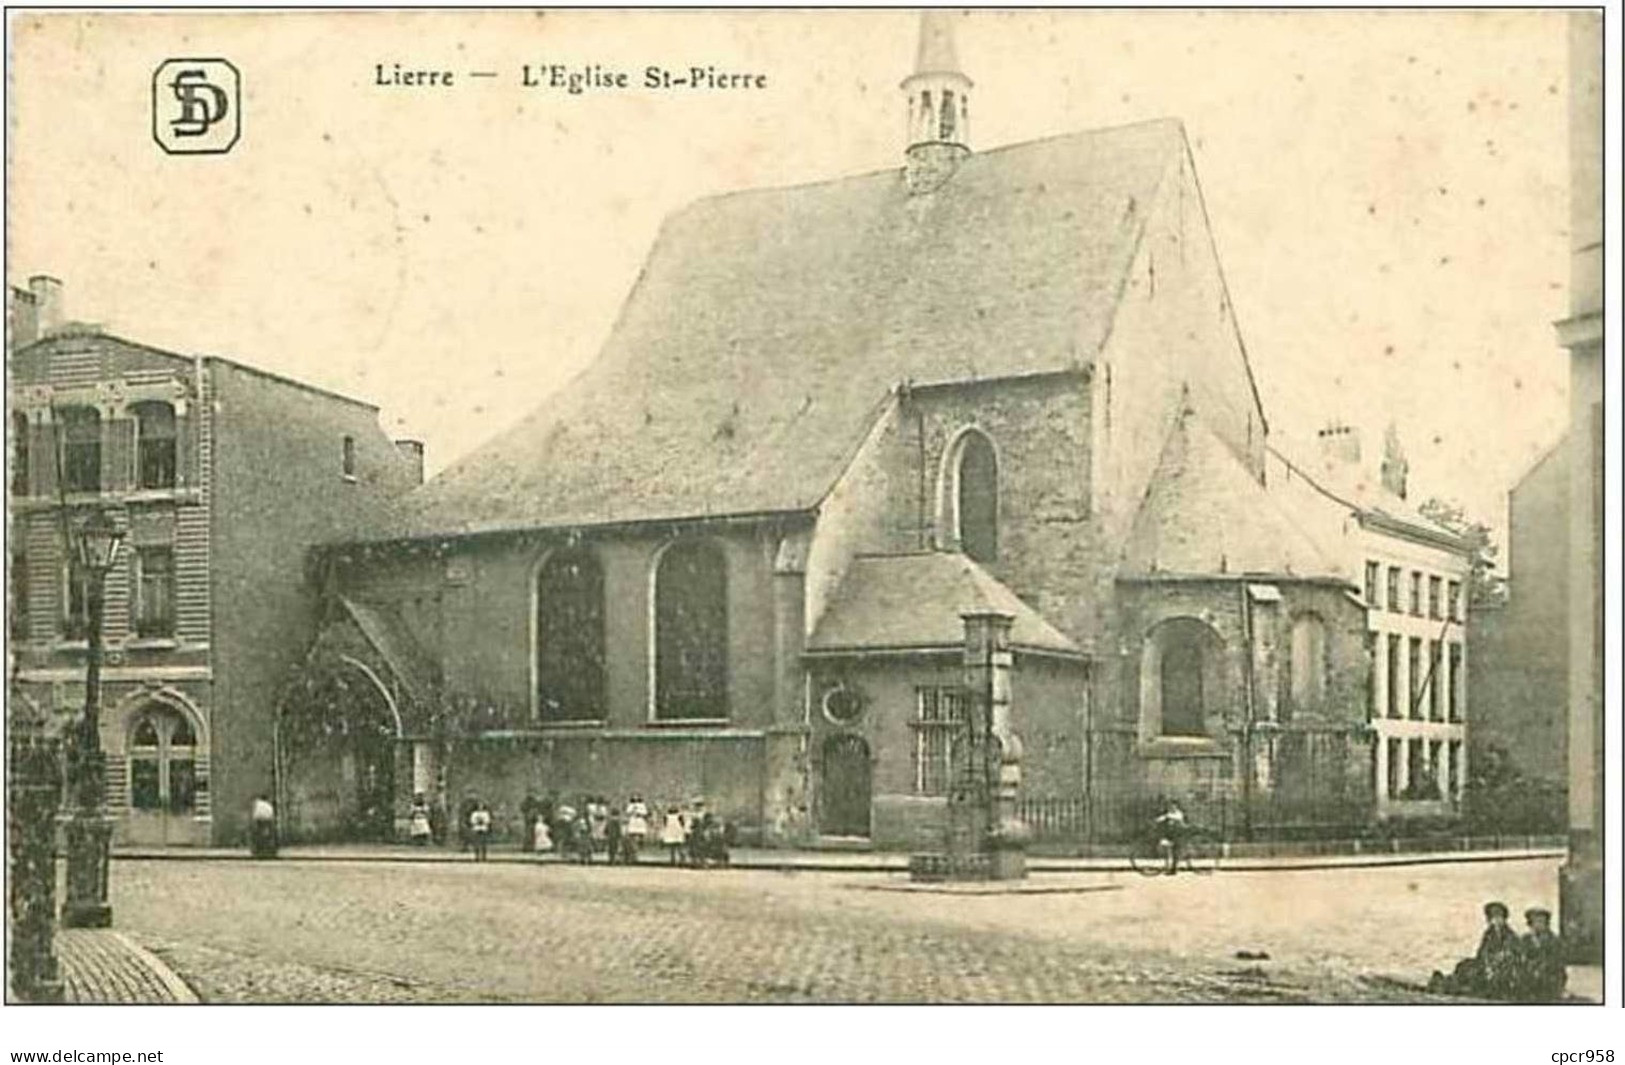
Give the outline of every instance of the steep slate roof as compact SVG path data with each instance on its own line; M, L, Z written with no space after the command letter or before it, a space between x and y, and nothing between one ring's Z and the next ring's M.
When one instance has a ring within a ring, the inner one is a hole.
M508 529L813 509L828 492L891 388L907 379L923 384L1079 369L1092 361L1106 338L1143 228L1164 175L1186 149L1182 125L1164 120L1048 139L971 155L941 190L910 198L898 169L808 186L732 194L701 201L667 220L605 347L590 367L518 424L408 496L396 536L427 536Z
M1013 616L1011 640L1014 647L1070 655L1080 655L1079 648L974 561L959 553L931 552L903 555L855 557L807 645L807 652L939 650L962 647L964 634L962 614L975 611L996 611Z
M1343 578L1308 533L1297 525L1275 496L1263 487L1193 411L1187 410L1170 431L1157 471L1133 524L1120 574L1129 575L1209 576L1213 575L1268 574L1282 576Z

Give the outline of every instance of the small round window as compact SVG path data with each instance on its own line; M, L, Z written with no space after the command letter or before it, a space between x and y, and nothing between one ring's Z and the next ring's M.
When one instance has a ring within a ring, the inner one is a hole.
M863 700L859 693L843 684L838 684L825 691L822 701L822 708L825 715L832 722L838 724L851 724L861 716L863 708Z

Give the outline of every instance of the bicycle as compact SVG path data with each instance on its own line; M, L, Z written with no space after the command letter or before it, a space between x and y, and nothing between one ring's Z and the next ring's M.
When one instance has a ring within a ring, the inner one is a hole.
M1179 864L1187 872L1198 875L1209 875L1217 871L1222 861L1222 843L1203 830L1195 828L1187 828L1179 856ZM1160 830L1150 834L1129 853L1130 863L1134 871L1145 877L1175 874L1173 841Z

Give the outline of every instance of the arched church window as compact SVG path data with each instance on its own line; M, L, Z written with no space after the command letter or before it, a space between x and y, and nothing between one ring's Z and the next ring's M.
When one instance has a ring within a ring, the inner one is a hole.
M950 142L955 141L956 125L955 97L952 91L944 91L942 108L940 117L939 140Z
M1196 618L1180 617L1161 623L1152 636L1148 651L1149 682L1155 689L1143 691L1152 704L1145 709L1153 715L1151 734L1167 737L1203 737L1208 735L1209 699L1215 696L1213 671L1222 652L1222 642L1209 626Z
M1294 619L1291 633L1290 676L1290 698L1284 708L1283 716L1289 718L1292 710L1314 706L1324 698L1327 678L1326 629L1321 618L1313 614L1301 614Z
M936 125L935 112L932 104L930 92L921 92L921 129L928 139Z
M998 474L996 459L991 442L982 433L973 431L962 436L957 463L956 488L957 540L964 554L978 562L990 563L996 560L998 547Z
M603 573L595 557L582 549L553 553L539 570L536 581L537 714L542 721L604 720L605 658Z
M657 720L722 719L728 717L727 674L728 616L726 558L718 545L710 541L696 540L676 543L661 554L655 578L655 716Z

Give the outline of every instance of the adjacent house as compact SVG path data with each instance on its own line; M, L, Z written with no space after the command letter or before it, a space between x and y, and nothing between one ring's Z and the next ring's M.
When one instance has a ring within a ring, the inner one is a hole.
M105 587L102 746L108 759L106 804L116 820L115 843L144 845L237 843L253 795L273 787L274 709L291 663L297 662L315 624L315 601L305 570L309 547L378 520L384 502L421 481L421 447L385 438L373 406L219 357L162 350L63 319L61 283L39 276L9 299L12 346L8 359L10 700L47 727L57 727L83 710L87 620L84 582L65 547L74 526L93 509L108 512L125 538Z

